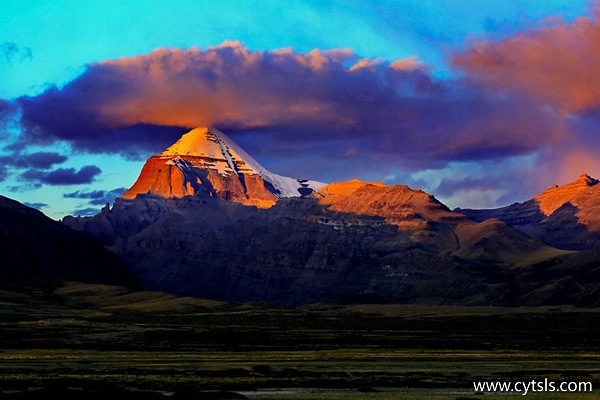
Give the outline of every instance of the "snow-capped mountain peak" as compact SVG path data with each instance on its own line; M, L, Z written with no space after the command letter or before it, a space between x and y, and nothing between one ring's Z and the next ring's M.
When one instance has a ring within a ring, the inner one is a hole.
M207 191L211 196L261 206L269 206L275 203L277 198L303 196L326 185L320 182L303 179L295 179L270 172L222 132L215 128L198 127L185 134L176 142L161 153L148 159L140 176L132 188L124 194L123 198L134 198L137 194L149 193L165 197L179 197L196 194L200 191ZM170 166L165 170L164 165Z
M222 176L227 176L231 173L238 175L241 173L246 173L251 174L256 172L250 168L246 167L247 163L242 156L238 154L232 146L233 142L223 133L213 128L200 127L192 130L182 136L179 140L162 152L159 156L171 159L178 156L185 156L200 157L206 160L202 165L206 168L216 169ZM246 154L246 159L254 161L258 166L259 164Z

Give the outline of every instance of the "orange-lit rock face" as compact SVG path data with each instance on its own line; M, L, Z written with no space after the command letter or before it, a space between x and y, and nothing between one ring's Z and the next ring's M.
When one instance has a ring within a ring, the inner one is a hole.
M326 186L318 191L320 204L329 205L329 210L364 215L380 216L385 218L387 222L403 227L417 226L428 221L445 222L461 222L468 219L458 213L452 212L432 196L420 190L414 190L404 185L387 186L382 183L369 183L356 180L345 182L333 183Z
M570 227L573 232L578 228L585 227L586 232L600 232L600 185L598 180L590 177L586 174L582 174L578 180L567 185L549 190L536 197L536 199L546 195L540 202L540 206L543 210L542 205L549 203L548 198L556 201L553 204L562 203L553 210L550 208L546 208L552 210L547 218L543 221L546 225L559 224L564 227ZM549 196L557 192L553 198ZM561 193L563 197L559 197Z
M139 194L144 194L148 193L166 198L175 197L182 197L204 193L208 196L261 207L269 207L276 203L277 197L266 188L265 183L258 175L244 174L239 175L232 173L226 175L206 167L206 160L201 157L189 156L178 156L174 158L157 155L147 160L140 175L134 185L122 197L126 199L133 199Z
M356 180L345 182L333 183L322 188L315 194L321 204L327 207L327 211L343 213L337 219L351 225L355 224L368 223L375 225L383 223L396 226L401 237L408 243L417 243L421 248L429 251L450 252L460 247L459 239L453 232L456 226L460 224L475 224L461 213L451 211L434 197L420 190L414 190L404 185L387 186L382 183L369 183ZM370 216L374 219L357 218L354 216Z
M599 181L584 173L575 181L563 186L555 186L548 189L539 195L533 198L537 203L541 212L547 216L550 215L564 204L568 202L572 203L572 204L584 202L588 196L591 188L597 185Z
M162 153L149 158L145 164L140 175L134 185L122 197L126 199L133 199L139 194L150 194L168 198L189 196L203 193L208 196L217 198L265 208L274 205L278 197L268 189L267 184L255 171L242 160L243 155L236 154L235 150L221 143L215 134L206 128L198 128L185 135L177 142Z
M557 248L569 250L584 250L597 248L600 241L600 182L586 174L582 174L577 180L563 186L556 185L537 196L523 203L516 203L499 209L483 210L460 210L465 214L478 221L482 221L492 218L497 218L535 238L540 238L545 242Z

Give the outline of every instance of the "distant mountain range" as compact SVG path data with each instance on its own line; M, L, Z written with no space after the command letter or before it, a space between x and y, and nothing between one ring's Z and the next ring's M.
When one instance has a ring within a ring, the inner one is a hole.
M269 172L220 131L212 128L197 128L188 133L162 153L149 158L135 184L113 206L92 217L65 217L62 223L97 238L120 257L148 288L184 295L239 301L266 301L278 304L297 305L319 302L412 302L438 304L507 305L571 304L593 306L600 304L600 252L599 247L600 215L596 210L600 201L598 181L584 174L573 184L552 188L529 201L494 210L450 210L431 195L402 185L393 186L356 181L326 184L304 179L293 179Z

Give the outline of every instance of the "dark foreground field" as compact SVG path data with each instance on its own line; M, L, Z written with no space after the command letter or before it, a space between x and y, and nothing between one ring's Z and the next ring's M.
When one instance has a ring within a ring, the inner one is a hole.
M95 285L69 284L53 293L1 291L0 297L0 397L11 399L47 398L54 392L65 398L102 399L125 392L130 399L404 399L521 399L522 395L474 394L472 381L524 381L549 379L556 381L590 381L600 390L600 312L562 307L535 309L468 308L388 305L314 306L296 310L278 309L259 304L243 305L174 297L157 293L127 293L124 289ZM597 393L538 393L528 393L528 398L551 399L590 399L598 397Z

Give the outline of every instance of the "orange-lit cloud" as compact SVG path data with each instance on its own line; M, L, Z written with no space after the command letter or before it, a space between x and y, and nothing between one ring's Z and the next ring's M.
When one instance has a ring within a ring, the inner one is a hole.
M92 67L92 71L98 70L105 76L108 84L118 85L119 95L99 105L100 118L116 125L131 125L139 123L193 127L234 121L240 127L259 126L287 121L291 118L302 119L308 118L329 120L329 115L334 112L329 102L318 95L318 90L326 90L332 74L340 73L341 61L353 57L352 53L343 50L326 52L314 50L306 54L295 53L290 48L271 52L251 52L238 42L225 42L220 45L204 50L158 49L148 55L107 61Z
M189 128L205 125L215 125L230 132L260 129L263 134L249 151L260 151L267 155L289 150L290 157L303 157L309 152L316 157L347 159L349 154L371 163L385 162L411 169L437 166L453 160L478 160L530 153L562 139L555 116L527 97L498 97L486 89L466 83L437 81L416 58L394 61L359 58L348 49L314 50L304 54L288 49L269 51L251 51L238 42L226 42L207 49L158 49L147 55L110 60L90 65L85 73L61 89L53 88L38 96L21 98L17 102L21 109L25 142L42 142L53 138L71 142L75 148L95 152L158 151L175 139L182 131L175 129L170 134L159 126Z
M485 88L497 91L499 96L520 97L530 97L539 104L540 108L556 114L560 139L550 146L541 145L535 168L527 172L539 182L564 184L573 180L584 171L595 176L600 176L600 162L597 155L600 151L600 138L597 134L600 120L600 5L596 5L590 17L579 18L569 23L556 19L537 29L527 29L510 38L499 41L483 41L472 43L467 50L453 56L453 65L464 72L464 80ZM546 143L541 136L540 143Z
M395 61L391 63L390 68L400 71L411 71L420 69L424 69L425 67L421 61L419 61L417 56L413 56L408 58Z
M534 94L544 101L563 110L570 112L600 107L600 30L597 9L593 16L588 18L579 18L571 23L559 22L553 26L527 30L512 38L497 42L489 41L482 41L474 43L463 53L456 55L453 59L453 64L467 73L468 77L480 83L499 89L510 89Z

